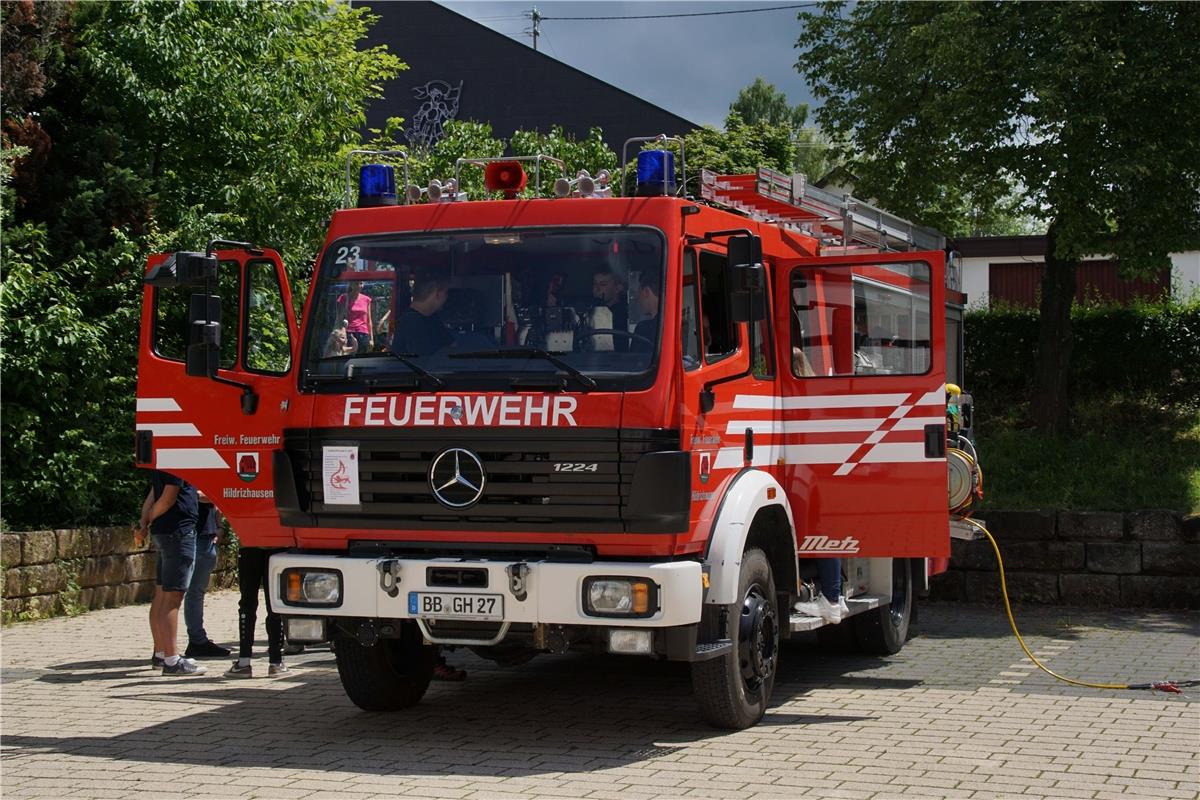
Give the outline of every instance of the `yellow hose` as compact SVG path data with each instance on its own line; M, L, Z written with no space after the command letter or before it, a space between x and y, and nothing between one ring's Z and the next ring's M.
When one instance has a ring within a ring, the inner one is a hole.
M1128 684L1113 684L1095 683L1077 680L1060 675L1047 667L1034 656L1020 634L1013 615L1007 591L1004 568L1000 550L996 541L984 525L972 519L966 518L959 518L980 530L987 538L991 544L996 556L999 570L1000 586L1005 608L1010 625L1017 640L1026 655L1036 666L1056 679L1078 686L1101 689L1121 689L1162 688L1156 684L1150 684L1143 686L1132 686Z

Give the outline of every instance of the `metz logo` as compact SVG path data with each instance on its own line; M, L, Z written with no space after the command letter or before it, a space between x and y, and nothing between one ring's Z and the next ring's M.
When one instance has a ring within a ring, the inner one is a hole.
M858 553L860 541L851 536L841 539L831 539L827 536L819 535L811 535L805 537L799 548L800 553L844 554L848 555Z

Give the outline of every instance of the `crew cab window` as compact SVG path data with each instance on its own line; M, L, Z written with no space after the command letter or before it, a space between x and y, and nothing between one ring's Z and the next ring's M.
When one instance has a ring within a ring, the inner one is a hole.
M272 374L284 374L291 368L291 343L284 306L284 299L275 264L270 261L251 261L247 266L247 307L245 349L243 361L247 370Z
M706 363L712 363L722 360L736 351L738 344L738 333L732 319L729 288L727 284L727 258L722 254L700 250L699 254L702 324L702 339Z
M190 287L155 287L154 292L154 314L153 349L157 355L171 360L185 361L190 330L188 315L189 305L192 296L202 294L202 288ZM218 270L218 281L215 290L220 298L222 333L219 364L222 368L231 369L236 365L238 339L239 303L241 286L240 265L233 261L220 262Z
M790 277L792 368L797 377L905 374L924 374L931 367L930 292L930 267L921 261L872 265L805 266L794 269Z
M304 350L306 380L313 386L344 392L346 384L365 381L378 386L419 382L463 388L545 388L563 384L569 389L648 385L659 354L664 290L664 237L656 229L627 227L619 229L509 229L487 232L377 235L339 239L326 250L313 291Z

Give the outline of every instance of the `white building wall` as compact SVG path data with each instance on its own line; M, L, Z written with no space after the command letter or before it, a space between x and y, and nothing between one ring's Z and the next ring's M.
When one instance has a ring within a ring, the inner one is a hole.
M1173 296L1178 300L1186 300L1200 297L1200 251L1188 251L1190 252L1171 254L1172 270L1171 284Z
M988 293L991 263L1012 263L1017 261L1044 263L1044 256L1008 256L969 257L961 259L963 291L968 295L968 308L986 308L991 303ZM1170 254L1172 267L1171 278L1172 295L1177 300L1186 300L1193 297L1200 298L1200 250ZM1112 256L1089 256L1085 260L1109 260Z

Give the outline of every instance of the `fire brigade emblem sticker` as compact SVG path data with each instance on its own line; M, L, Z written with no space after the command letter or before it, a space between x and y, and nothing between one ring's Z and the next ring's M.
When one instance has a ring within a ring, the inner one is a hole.
M486 473L481 460L474 452L461 448L449 448L435 457L430 467L429 482L434 497L445 506L458 509L469 507L481 499L486 483Z
M360 505L358 446L324 446L322 456L323 502L327 505Z
M239 478L248 483L254 481L259 472L259 453L255 452L238 452L236 455L236 467Z

